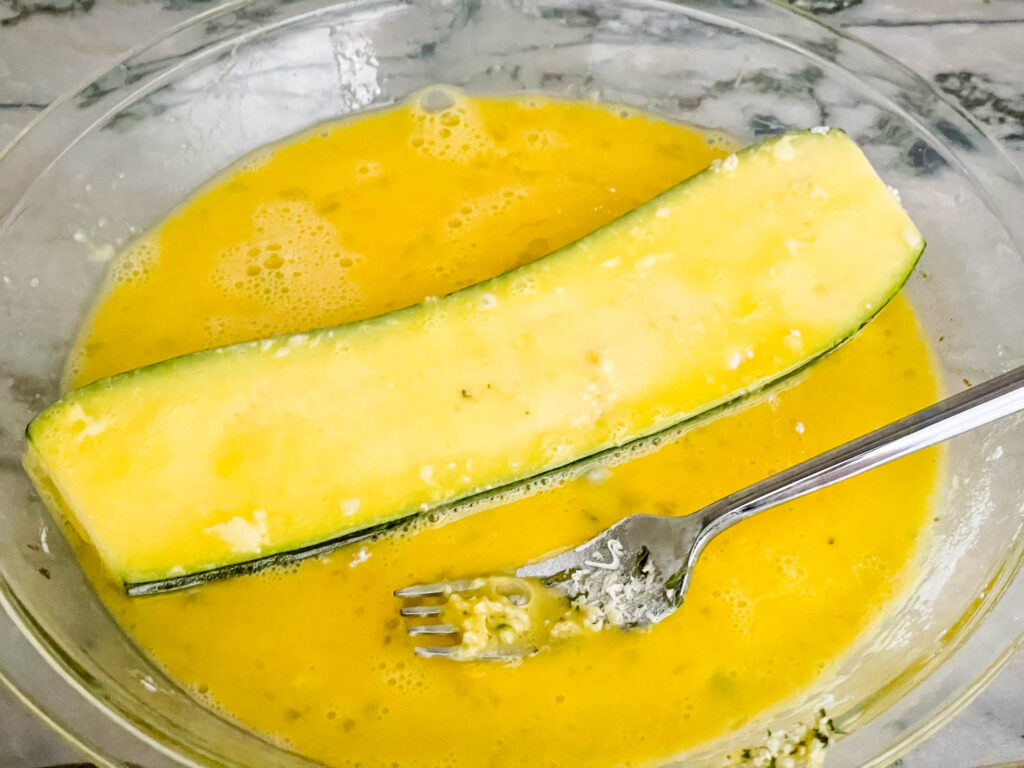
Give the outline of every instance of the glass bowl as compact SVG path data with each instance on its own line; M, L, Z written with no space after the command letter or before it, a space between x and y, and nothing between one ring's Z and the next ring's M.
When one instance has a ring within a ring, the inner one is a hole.
M321 120L392 104L429 83L449 83L473 92L541 91L568 98L594 98L634 105L686 122L720 128L748 142L792 126L839 125L856 139L888 182L897 187L930 245L907 290L932 341L949 392L999 372L1024 359L1024 218L1024 181L997 145L917 76L869 47L783 7L758 0L703 0L693 6L661 0L366 0L353 2L253 0L221 5L131 52L116 67L48 109L0 157L0 506L0 599L21 632L0 636L0 674L25 702L98 763L108 765L310 766L310 762L245 730L195 701L137 648L104 609L20 467L23 429L31 417L58 396L62 364L74 334L104 278L105 262L128 238L155 223L192 189L243 154ZM1024 428L1006 421L951 443L933 531L914 588L839 669L796 700L685 757L688 765L716 765L729 745L757 740L765 725L791 722L812 702L826 701L845 732L830 758L832 768L886 765L941 725L984 685L1024 641L1024 579L1018 572L1024 550Z

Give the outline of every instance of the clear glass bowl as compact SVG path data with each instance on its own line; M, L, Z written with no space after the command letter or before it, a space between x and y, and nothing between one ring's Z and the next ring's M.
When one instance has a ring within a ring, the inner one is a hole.
M931 337L950 392L1024 360L1024 218L1024 183L1010 161L973 121L945 102L921 79L871 48L788 10L761 0L703 0L694 7L659 0L371 0L356 2L254 0L223 5L136 49L108 73L53 105L0 158L0 503L0 598L22 634L0 637L0 675L53 726L103 765L308 766L312 763L254 736L196 702L147 659L107 614L20 468L23 429L33 414L57 397L62 363L73 335L104 277L104 259L134 234L154 224L188 192L241 155L320 120L391 104L428 83L450 83L475 92L537 91L633 104L683 121L717 127L748 141L793 126L836 125L853 135L889 182L898 188L930 245L907 289ZM982 687L1024 641L1024 578L1018 572L1024 550L1024 428L1004 422L952 443L933 536L914 589L838 671L798 700L687 757L687 765L715 764L728 743L751 741L768 722L786 722L825 697L848 735L835 746L831 767L884 765L936 729Z

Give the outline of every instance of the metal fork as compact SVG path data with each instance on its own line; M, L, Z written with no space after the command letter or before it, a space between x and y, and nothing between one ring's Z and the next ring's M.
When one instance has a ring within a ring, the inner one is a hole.
M641 628L660 622L674 612L683 601L699 556L713 537L742 520L1024 409L1024 366L1021 366L729 495L686 517L669 517L644 514L631 515L574 549L516 569L515 577L536 580L573 602L599 607L610 625L626 628ZM474 588L473 578L407 587L394 592L401 599L446 598L450 594ZM458 628L437 622L408 627L411 635L440 636L458 641ZM442 605L406 605L400 612L405 617L440 617ZM459 645L415 648L419 656L459 658ZM509 660L524 654L512 649L478 658Z

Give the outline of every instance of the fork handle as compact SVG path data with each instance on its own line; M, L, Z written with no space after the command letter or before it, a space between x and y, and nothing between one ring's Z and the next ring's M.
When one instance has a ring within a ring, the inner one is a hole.
M691 566L707 542L724 529L763 510L780 505L1004 417L1024 410L1024 366L1020 366L865 435L812 458L723 498L698 513L703 522L702 530L691 552Z

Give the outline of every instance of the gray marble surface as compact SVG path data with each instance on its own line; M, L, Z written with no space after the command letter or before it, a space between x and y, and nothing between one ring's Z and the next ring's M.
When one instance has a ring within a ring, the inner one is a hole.
M791 0L796 5L854 33L923 74L952 100L969 110L1006 144L1019 164L1024 167L1024 0ZM0 0L0 146L6 144L47 104L90 72L100 73L118 54L213 4L202 0ZM965 768L1024 759L1024 656L1019 656L965 711L900 762L901 768ZM81 759L28 713L11 693L0 687L0 768L31 768Z

